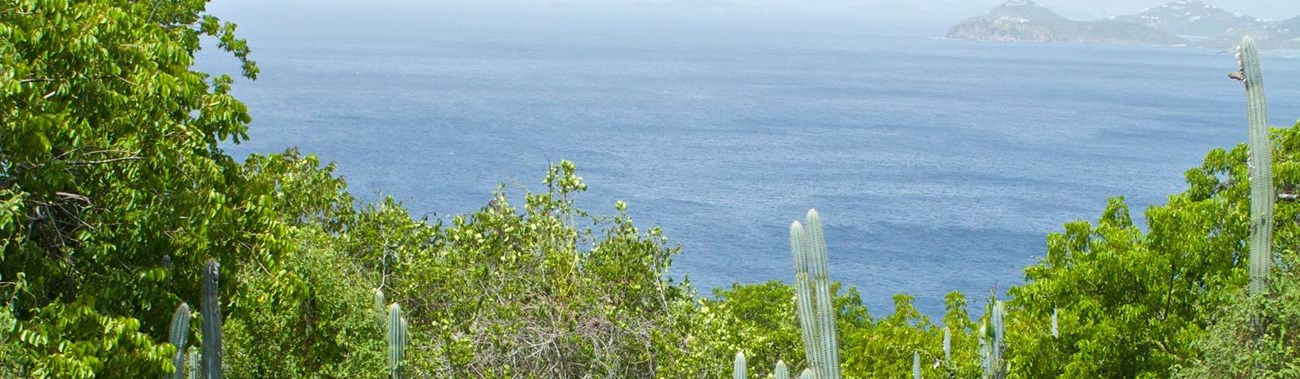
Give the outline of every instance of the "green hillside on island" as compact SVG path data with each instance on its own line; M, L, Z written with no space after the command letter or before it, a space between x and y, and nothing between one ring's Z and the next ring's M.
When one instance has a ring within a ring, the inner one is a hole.
M1010 0L983 15L967 19L951 27L946 38L972 40L1079 43L1129 45L1190 46L1221 48L1235 47L1242 37L1248 35L1256 39L1262 48L1300 49L1300 16L1278 21L1266 21L1253 17L1232 12L1198 1L1178 0L1134 14L1089 21L1069 20L1029 0Z
M1094 221L1067 221L1046 239L1040 260L1024 269L1025 283L998 294L948 294L946 314L935 320L916 310L908 294L896 294L894 309L868 312L858 291L838 283L825 243L844 236L824 232L818 212L772 216L790 221L791 284L778 281L701 290L667 276L674 256L694 253L691 246L678 247L660 229L634 223L622 201L605 210L578 209L576 200L587 188L574 162L557 161L531 189L501 186L479 210L440 221L413 216L397 200L358 201L332 165L300 151L232 158L222 147L249 139L250 110L231 93L234 78L195 71L195 56L206 39L241 63L243 77L253 81L261 72L234 25L206 11L204 1L16 0L0 4L0 378L791 378L925 377L930 378L1300 378L1300 204L1300 125L1270 129L1265 120L1263 78L1255 43L1244 39L1239 73L1249 107L1242 133L1250 142L1208 151L1202 164L1185 171L1187 189L1144 211L1146 225L1137 225L1123 197L1110 199ZM1095 27L1054 19L1061 29L1083 34ZM1004 6L1007 17L1038 11L1024 4ZM1022 27L1025 38L1065 38ZM984 309L971 309L973 298L989 299Z

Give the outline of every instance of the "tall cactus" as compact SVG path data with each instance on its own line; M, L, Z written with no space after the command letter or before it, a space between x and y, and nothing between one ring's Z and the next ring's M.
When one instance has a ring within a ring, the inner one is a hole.
M1267 112L1259 53L1255 42L1247 35L1242 41L1237 54L1240 71L1231 76L1243 82L1245 87L1247 104L1250 186L1251 191L1249 268L1250 272L1249 292L1251 296L1258 295L1266 289L1272 263L1272 243L1274 196L1271 166L1272 162L1272 147L1267 120Z
M163 378L180 379L184 378L184 362L191 315L189 305L183 302L177 308L174 313L170 327L169 342L176 347L176 352L172 360L175 370L173 374L169 375L164 375Z
M747 364L746 359L743 353L738 351L735 356L733 366L733 377L736 379L747 379Z
M1054 308L1051 317L1051 330L1050 330L1052 338L1059 338L1058 319L1058 313L1059 309Z
M944 353L942 365L948 377L955 377L957 368L955 362L952 358L952 336L950 327L945 326L943 330L944 331L943 344L943 353Z
M951 353L952 339L951 332L949 327L945 326L943 330L944 332L943 342L944 362L946 364L952 361Z
M789 371L787 365L783 361L779 360L777 361L774 371L774 379L789 379Z
M403 358L406 346L407 338L407 329L406 320L401 314L401 308L399 304L394 303L388 306L389 311L388 328L389 360L389 366L391 378L396 379L400 379L403 365Z
M186 379L199 379L200 373L198 363L200 360L200 354L197 348L191 346L188 350L186 368Z
M914 351L913 364L912 366L913 370L913 379L922 379L921 363L920 362L919 352Z
M993 379L1006 378L1007 371L1002 357L1003 349L1002 345L1004 334L1004 308L1002 302L994 297L991 302L989 317L988 329L981 325L981 333L983 337L981 344L981 356L983 360L984 378Z
M840 379L835 318L835 311L830 292L827 252L819 213L814 209L808 211L806 218L806 227L795 220L791 226L791 246L796 276L796 297L802 334L809 366L817 379Z
M374 290L375 294L375 302L374 311L376 320L381 329L386 326L388 317L387 305L384 293L381 289L377 288Z
M219 270L220 266L215 258L209 258L206 264L202 286L202 301L201 312L203 317L202 334L202 375L204 379L220 379L222 371L222 322L218 292Z

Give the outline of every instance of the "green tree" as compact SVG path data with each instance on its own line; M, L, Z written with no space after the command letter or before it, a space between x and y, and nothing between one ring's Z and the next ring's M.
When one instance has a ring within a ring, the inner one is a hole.
M1203 337L1192 344L1197 353L1175 369L1175 378L1203 378L1210 377L1233 378L1300 378L1300 335L1294 331L1300 330L1300 274L1290 272L1275 277L1266 296L1251 296L1244 290L1238 290L1232 297L1230 303L1211 315L1211 324Z
M1066 224L1064 232L1049 235L1047 256L1038 264L1025 268L1027 283L1012 289L1012 320L1018 326L1009 332L1015 350L1011 354L1013 377L1162 377L1170 375L1171 367L1194 356L1193 345L1210 325L1211 311L1229 305L1234 295L1246 282L1246 243L1249 211L1246 148L1243 143L1230 151L1211 150L1202 166L1186 172L1189 189L1146 211L1148 229L1145 233L1133 224L1123 199L1112 199L1096 226L1082 221ZM1295 128L1273 130L1275 185L1287 190L1300 181L1298 160L1300 137ZM1282 252L1283 259L1293 261L1300 226L1295 223L1298 207L1294 201L1276 205L1274 250ZM1060 340L1053 339L1048 332L1051 313L1059 308Z
M19 0L0 2L0 189L0 272L4 304L16 317L13 363L19 375L69 377L109 376L138 377L169 371L172 346L154 343L166 334L167 314L183 299L198 299L199 263L209 255L235 267L253 259L270 260L264 233L273 224L239 188L239 166L217 146L223 141L242 141L249 119L244 105L229 95L231 77L213 77L190 70L202 36L210 36L244 62L244 76L255 78L258 68L247 59L248 45L234 36L234 26L205 13L203 1L115 1Z

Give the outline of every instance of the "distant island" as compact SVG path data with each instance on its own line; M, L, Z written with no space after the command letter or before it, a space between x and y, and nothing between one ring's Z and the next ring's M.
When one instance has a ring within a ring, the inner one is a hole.
M1199 1L1178 0L1134 14L1089 21L1070 20L1029 0L1009 0L983 15L967 19L951 27L946 37L953 39L1000 41L1084 43L1101 44L1210 47L1217 48L1234 47L1243 35L1251 35L1265 48L1284 49L1300 49L1300 16L1280 21L1265 21L1258 18L1231 12Z

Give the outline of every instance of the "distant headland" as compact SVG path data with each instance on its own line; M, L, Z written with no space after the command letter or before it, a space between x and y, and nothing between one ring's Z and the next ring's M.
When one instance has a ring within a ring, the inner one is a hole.
M1269 21L1228 11L1199 1L1178 0L1134 14L1089 21L1070 20L1029 0L1011 0L996 7L983 15L966 19L950 28L946 38L971 40L1078 43L1170 46L1190 46L1224 48L1234 47L1243 35L1249 35L1256 39L1262 47L1280 49L1300 49L1300 16L1278 21Z

